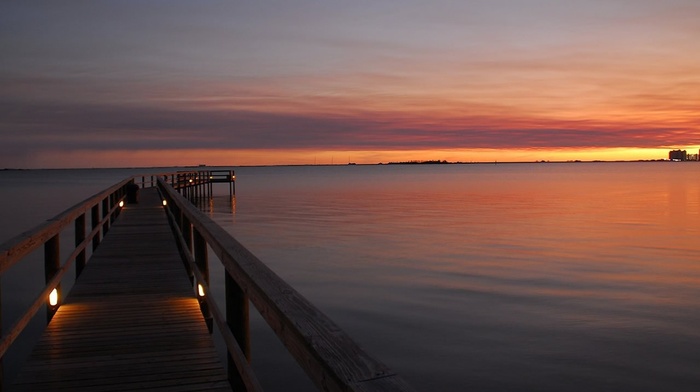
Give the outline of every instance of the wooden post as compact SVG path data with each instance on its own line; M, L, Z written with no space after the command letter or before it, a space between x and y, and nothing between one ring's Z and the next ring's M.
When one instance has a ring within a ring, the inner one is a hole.
M97 226L98 227L100 219L99 216L99 203L92 207L91 212L91 223L93 231ZM101 234L99 231L95 236L92 241L92 247L93 253L97 248L101 241Z
M75 247L79 246L85 239L86 232L85 215L83 212L75 221ZM79 277L86 264L86 252L84 248L76 257L75 261L76 265L76 279Z
M195 191L194 195L195 199L200 199L201 197L201 185L200 187L201 179L199 173L195 173L194 175L195 181L195 185L194 189Z
M247 296L227 271L225 272L226 316L227 324L237 341L239 346L249 363L251 362L250 330L249 315L249 301ZM246 390L243 386L243 382L236 368L235 363L227 351L228 373L229 380L234 390Z
M60 246L59 235L57 234L44 244L44 249L45 283L48 283L53 278L60 268ZM47 324L49 323L58 308L58 303L55 307L50 305L47 298ZM55 287L58 293L59 303L61 296L60 283Z
M185 241L187 243L187 238L185 235L184 229L186 219L180 208L174 203L171 207L172 211L174 212L174 216L176 220L175 224L179 227ZM185 260L183 252L189 252L189 249L181 249L180 241L177 241L177 245L182 255L183 261L184 266L190 282L190 285L194 285L194 274L189 263Z
M102 202L102 219L107 218L108 214L109 216L109 211L110 207L109 205L108 198L104 198ZM103 236L106 235L109 230L110 224L110 223L109 219L106 219L103 225Z
M209 277L208 258L207 243L203 236L200 234L198 230L194 229L193 231L194 243L194 255L195 263L200 272L203 276L206 284L208 287L210 281ZM200 306L209 331L211 333L213 329L213 319L209 310L207 302L202 298L200 296L198 287L196 287L197 296L199 300ZM203 293L206 295L211 295L211 293Z
M188 218L183 214L182 217L182 232L185 242L187 245L189 251L192 252L193 247L192 238L192 226Z
M189 199L189 183L188 181L189 177L187 174L183 174L182 181L183 179L183 185L182 194L185 198Z
M109 211L111 211L112 208L115 204L116 197L114 193L111 193L108 197L108 205ZM115 213L109 212L109 221L110 227L113 223L115 218Z

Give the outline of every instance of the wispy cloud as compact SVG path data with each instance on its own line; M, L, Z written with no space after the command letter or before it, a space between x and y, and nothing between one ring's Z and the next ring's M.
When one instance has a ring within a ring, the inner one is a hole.
M0 148L7 166L48 151L129 151L251 149L260 151L315 150L393 151L461 148L465 149L658 148L700 144L700 54L697 50L700 4L693 0L588 2L528 0L407 2L302 2L192 4L176 0L166 6L133 1L99 3L70 1L65 4L4 3L0 8L0 47L4 55L0 75Z

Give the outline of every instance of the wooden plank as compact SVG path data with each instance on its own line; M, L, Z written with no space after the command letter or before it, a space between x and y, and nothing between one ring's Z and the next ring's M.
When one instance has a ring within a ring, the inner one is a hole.
M219 359L186 274L156 189L142 189L139 205L127 205L87 264L80 278L54 317L15 380L12 391L80 390L99 391L158 389L175 391L206 390L230 391L226 372Z

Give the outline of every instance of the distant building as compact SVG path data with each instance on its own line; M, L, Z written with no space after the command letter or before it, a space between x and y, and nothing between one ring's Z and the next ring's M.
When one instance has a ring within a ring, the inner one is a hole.
M685 150L673 150L669 152L669 160L674 161L686 161L687 159L687 151Z

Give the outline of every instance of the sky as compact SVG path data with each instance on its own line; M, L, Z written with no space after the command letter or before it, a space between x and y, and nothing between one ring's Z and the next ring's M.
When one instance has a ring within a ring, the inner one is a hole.
M245 1L117 0L7 1L0 1L0 168L93 167L371 163L411 160L491 161L667 159L669 149L681 148L697 154L700 140L700 0L561 0Z

